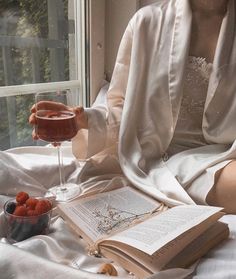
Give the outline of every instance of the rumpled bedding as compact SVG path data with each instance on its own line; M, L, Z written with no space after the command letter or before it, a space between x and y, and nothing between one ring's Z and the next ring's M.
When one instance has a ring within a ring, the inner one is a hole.
M64 220L54 210L49 234L36 236L14 244L9 244L5 234L5 222L3 212L3 203L20 191L25 191L32 195L44 195L50 187L58 184L58 179L57 156L56 148L47 146L48 147L22 147L0 152L0 273L0 279L19 278L71 278L69 279L78 278L110 278L107 276L96 274L102 263L111 262L107 259L90 256L87 251L85 242L79 237L72 233ZM232 215L226 215L221 219L230 224L230 238L213 249L195 265L188 269L174 269L161 272L150 277L154 279L187 278L236 278L236 267L235 263L236 257L236 216ZM67 181L74 182L82 189L82 194L93 191L101 191L117 183L127 184L127 182L123 177L105 173L98 178L96 176L88 180L87 174L92 170L94 174L94 165L90 160L80 161L74 158L71 152L71 144L62 146L65 177ZM118 272L118 277L123 279L136 278L113 262ZM107 162L101 162L106 168Z

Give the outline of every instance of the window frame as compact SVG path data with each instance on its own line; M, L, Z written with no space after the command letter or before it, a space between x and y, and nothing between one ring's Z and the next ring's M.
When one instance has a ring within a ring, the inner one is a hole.
M49 88L52 90L61 86L69 88L71 85L73 89L76 83L78 87L75 98L75 105L79 104L88 107L94 102L99 90L105 81L110 81L119 44L121 38L125 28L130 18L139 7L143 5L144 0L119 0L119 6L116 1L106 0L73 0L74 10L74 22L75 56L73 60L75 61L75 73L72 74L70 81L66 81L45 83L34 83L25 85L5 86L0 86L0 97L13 96L27 94L31 89L31 94L37 90L41 92ZM109 54L108 47L112 47L112 54ZM114 21L112 15L116 14L116 19ZM118 22L117 18L122 18L122 22ZM111 19L111 21L106 22L105 18Z
M85 46L85 40L86 42L85 33L86 24L85 19L85 6L87 1L83 0L77 1L78 0L73 0L74 11L74 15L67 15L74 17L74 43L75 43L74 47L76 51L74 53L75 68L75 72L69 77L73 80L65 81L42 83L33 83L29 84L4 86L0 86L0 97L18 96L19 95L35 94L38 92L46 92L50 90L65 89L72 89L74 100L73 100L75 105L79 105L78 104L86 106L86 81L85 66L86 62L85 53L86 53Z
M41 83L35 83L19 85L10 85L0 86L0 97L9 97L7 100L11 106L14 97L21 96L26 96L30 94L35 94L39 92L55 91L60 90L70 89L72 93L72 99L74 106L79 105L88 106L87 99L88 99L87 94L88 94L86 86L86 75L85 71L86 67L86 52L87 54L86 45L86 32L87 20L85 7L88 0L71 0L68 3L69 7L68 12L68 29L69 55L70 75L69 80L65 81ZM9 148L13 148L16 146L23 146L16 139L15 119L10 116L17 113L16 108L11 107L12 111L8 112L9 138ZM31 45L35 42L30 38L29 39L23 38L25 39L20 39L20 43L23 43L23 46L28 43ZM52 40L48 43L53 43Z

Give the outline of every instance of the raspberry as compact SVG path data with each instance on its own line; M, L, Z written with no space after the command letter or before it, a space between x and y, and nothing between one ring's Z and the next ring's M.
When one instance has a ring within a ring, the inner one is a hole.
M39 200L37 204L36 203L35 212L36 210L39 215L47 212L52 208L49 208L48 201L46 200Z
M25 203L27 207L34 210L36 206L36 204L37 204L39 200L35 198L28 198Z
M52 204L49 200L45 200L45 202L46 202L48 207L48 211L52 209Z
M23 204L24 204L29 197L28 193L24 192L20 192L16 195L16 199L17 203L22 205Z
M27 216L34 216L38 215L36 210L31 209L27 209Z
M21 205L20 206L16 206L15 211L14 209L13 215L20 216L26 216L27 212L27 210L25 206Z

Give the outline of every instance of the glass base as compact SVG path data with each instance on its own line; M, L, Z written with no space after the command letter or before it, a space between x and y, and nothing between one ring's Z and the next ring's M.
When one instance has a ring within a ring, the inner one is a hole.
M76 184L72 183L66 183L62 186L57 186L50 188L46 194L46 197L54 197L57 202L67 202L72 200L79 196L79 195L81 192L80 186Z

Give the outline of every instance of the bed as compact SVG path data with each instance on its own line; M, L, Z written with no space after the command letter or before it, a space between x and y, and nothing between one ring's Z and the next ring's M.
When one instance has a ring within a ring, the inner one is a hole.
M97 274L98 270L103 263L109 262L109 260L88 255L86 245L82 239L74 235L65 222L65 221L54 211L49 235L39 235L17 243L13 244L8 243L5 232L5 222L3 212L3 205L9 198L13 196L19 191L26 191L33 195L42 195L46 192L47 188L56 183L58 178L57 171L57 162L56 149L52 147L23 147L0 152L0 263L1 279L18 278L92 278L108 278L107 276ZM236 216L232 215L226 215L222 217L222 221L229 224L230 232L230 237L225 241L213 249L195 265L188 269L179 269L169 270L156 274L151 277L156 279L163 278L195 278L199 279L204 278L236 278L236 267L235 263L236 259ZM83 166L87 162L77 162L71 152L71 146L68 144L63 147L65 173L68 181L79 182L79 174ZM115 264L114 265L118 272L118 278L122 278L127 279L136 277Z

